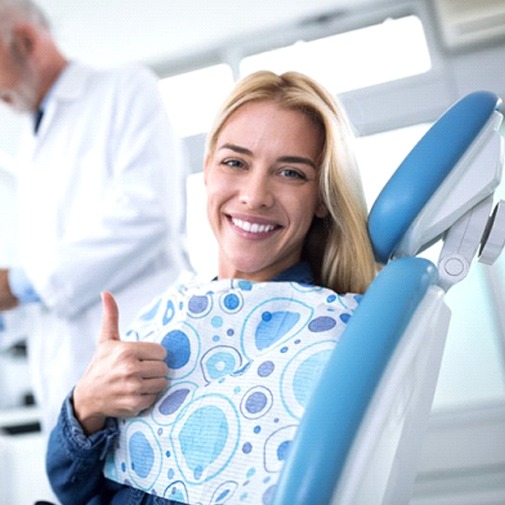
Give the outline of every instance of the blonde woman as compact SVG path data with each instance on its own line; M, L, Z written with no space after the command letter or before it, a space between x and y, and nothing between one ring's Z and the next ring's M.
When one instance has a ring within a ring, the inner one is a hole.
M144 311L121 341L119 337L117 307L110 293L103 293L104 310L103 327L94 359L63 406L59 422L51 437L47 459L50 482L63 505L139 503L149 504L214 503L220 497L247 503L269 503L281 463L302 414L305 400L330 347L335 345L359 298L375 275L375 266L366 230L366 209L356 164L350 146L352 137L345 115L336 100L312 79L298 73L257 72L240 81L223 106L208 137L204 167L208 218L220 249L214 281L181 283L170 288ZM270 449L275 434L284 434L274 449ZM295 379L286 384L287 369L294 370ZM266 458L260 466L249 463L259 457Z

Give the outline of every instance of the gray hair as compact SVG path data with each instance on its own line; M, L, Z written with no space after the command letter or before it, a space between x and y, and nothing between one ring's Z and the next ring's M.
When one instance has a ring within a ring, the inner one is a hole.
M0 0L0 35L4 40L8 40L11 36L12 30L17 23L22 22L30 23L41 29L51 31L51 25L47 17L40 7L30 0Z

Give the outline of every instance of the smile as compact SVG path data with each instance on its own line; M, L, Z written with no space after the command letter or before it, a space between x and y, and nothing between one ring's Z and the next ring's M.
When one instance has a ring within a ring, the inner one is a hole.
M253 223L235 218L232 217L231 220L234 225L243 230L249 233L253 233L258 234L272 232L275 228L275 226L270 224L263 224Z

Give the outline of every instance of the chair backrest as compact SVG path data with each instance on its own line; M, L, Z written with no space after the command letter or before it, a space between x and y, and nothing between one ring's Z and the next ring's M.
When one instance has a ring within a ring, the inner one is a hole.
M310 401L282 472L273 501L274 505L329 505L371 505L409 503L422 439L428 421L450 317L450 312L444 301L445 290L464 277L474 256L487 263L494 261L505 244L505 221L502 201L498 203L490 216L494 191L500 181L503 162L503 143L498 131L502 115L496 111L501 100L491 92L476 92L465 97L448 110L432 127L404 160L379 196L369 215L369 230L377 260L385 266L369 288L324 369ZM444 244L438 266L414 256L442 238Z

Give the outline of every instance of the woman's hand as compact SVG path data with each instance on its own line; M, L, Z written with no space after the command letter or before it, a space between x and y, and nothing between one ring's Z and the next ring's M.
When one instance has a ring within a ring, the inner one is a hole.
M132 417L152 405L158 396L168 385L167 375L168 368L165 362L166 350L161 344L146 342L120 342L118 325L119 313L116 302L110 293L104 292L102 296L103 310L102 328L96 352L89 366L75 388L73 396L74 412L86 433L91 434L103 428L107 417Z

